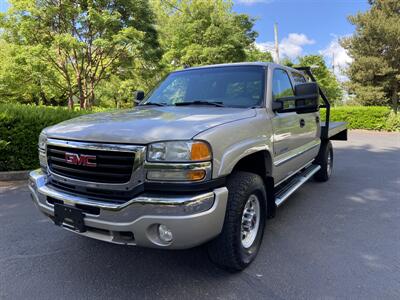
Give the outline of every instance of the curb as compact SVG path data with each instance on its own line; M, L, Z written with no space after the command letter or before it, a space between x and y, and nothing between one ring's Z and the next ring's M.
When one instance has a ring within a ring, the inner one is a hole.
M28 179L29 171L11 171L9 172L0 172L0 181L11 181L24 180Z

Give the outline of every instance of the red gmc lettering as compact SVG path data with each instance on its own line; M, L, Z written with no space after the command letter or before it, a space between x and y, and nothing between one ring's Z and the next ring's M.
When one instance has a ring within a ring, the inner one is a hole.
M74 165L78 165L91 167L95 167L97 166L96 161L96 156L90 155L86 155L82 154L80 155L76 153L67 153L69 152L65 153L65 159L66 163Z

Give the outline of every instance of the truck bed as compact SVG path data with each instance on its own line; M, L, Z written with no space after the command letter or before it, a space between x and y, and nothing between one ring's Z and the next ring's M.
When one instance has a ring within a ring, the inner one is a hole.
M347 123L343 122L329 122L329 129L327 135L324 135L324 132L326 132L326 126L324 121L322 121L321 124L321 135L322 137L326 136L331 140L347 140Z

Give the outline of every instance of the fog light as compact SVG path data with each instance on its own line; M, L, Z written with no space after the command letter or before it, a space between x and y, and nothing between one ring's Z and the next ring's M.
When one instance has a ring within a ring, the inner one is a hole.
M172 232L170 230L166 225L161 224L159 225L158 226L158 234L161 241L166 242L171 242L173 238Z

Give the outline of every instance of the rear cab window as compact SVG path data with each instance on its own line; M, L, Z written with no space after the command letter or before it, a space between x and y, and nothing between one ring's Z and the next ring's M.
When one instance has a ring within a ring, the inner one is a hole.
M305 83L309 82L308 81L305 76L297 72L291 72L295 85Z

